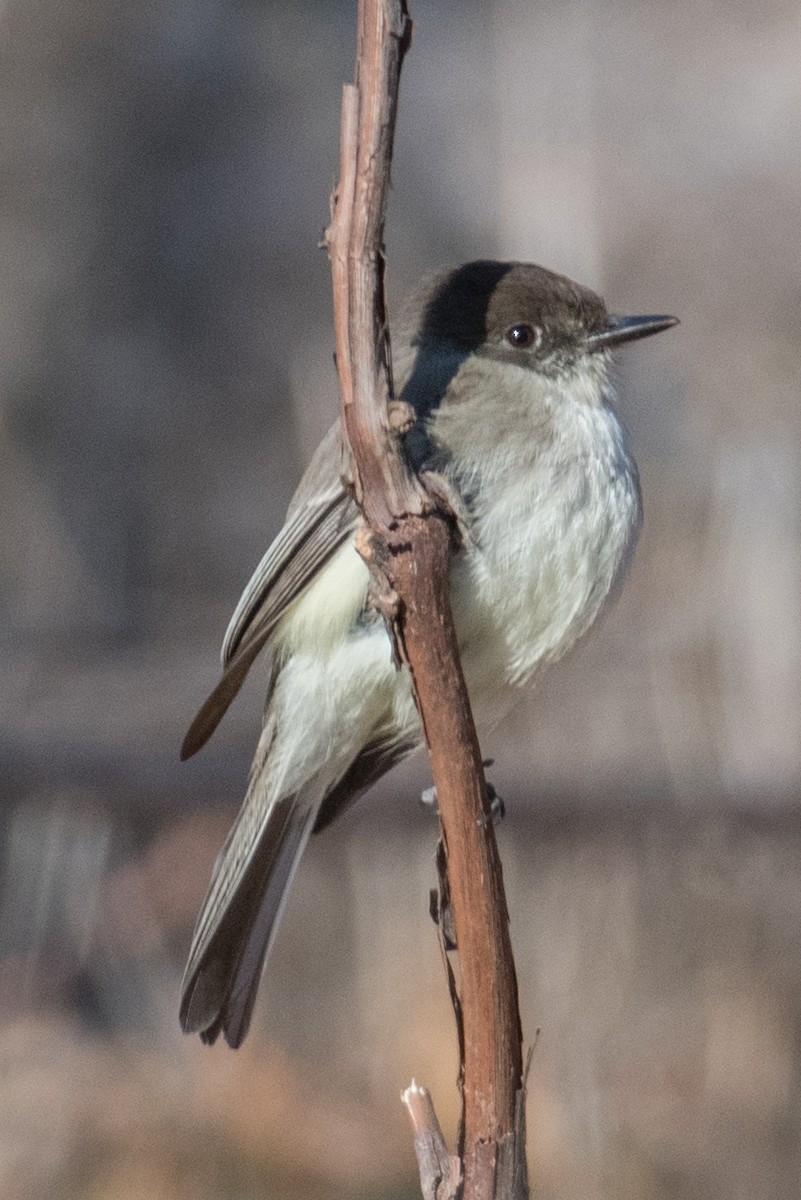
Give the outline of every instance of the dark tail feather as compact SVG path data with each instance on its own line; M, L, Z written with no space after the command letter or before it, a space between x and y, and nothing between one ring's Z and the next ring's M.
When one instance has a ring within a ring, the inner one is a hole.
M240 689L254 661L265 645L268 635L266 632L250 644L241 648L236 658L226 669L222 677L195 717L183 741L180 752L180 759L184 761L198 752L211 736Z
M185 1033L199 1033L205 1044L213 1043L221 1032L229 1046L237 1048L246 1037L263 968L294 873L313 826L316 813L293 796L278 800L272 807L251 859L233 895L225 898L225 910L207 943L200 945L190 957L184 978L180 1009L180 1024Z

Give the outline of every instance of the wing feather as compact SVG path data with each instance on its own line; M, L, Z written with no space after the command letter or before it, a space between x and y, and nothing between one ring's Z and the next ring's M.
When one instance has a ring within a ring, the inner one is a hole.
M289 507L286 522L252 576L235 610L225 636L222 652L223 676L194 719L182 744L181 756L184 760L197 752L211 736L239 690L253 662L268 643L277 625L289 607L356 527L358 511L343 481L347 464L338 423L326 435L306 471Z

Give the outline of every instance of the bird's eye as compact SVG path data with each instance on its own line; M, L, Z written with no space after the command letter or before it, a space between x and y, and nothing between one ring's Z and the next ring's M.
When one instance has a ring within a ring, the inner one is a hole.
M513 347L519 349L526 349L532 347L537 343L539 336L539 331L531 325L527 323L520 323L510 327L505 336L508 343Z

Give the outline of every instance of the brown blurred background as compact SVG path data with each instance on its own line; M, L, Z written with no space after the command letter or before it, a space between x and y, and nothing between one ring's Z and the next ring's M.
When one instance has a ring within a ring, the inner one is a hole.
M262 705L257 679L200 758L181 767L176 750L189 718L217 674L217 649L233 602L275 530L305 459L336 412L328 267L318 242L336 169L340 84L351 76L355 2L4 0L0 4L0 568L3 792L0 894L0 1194L10 1200L227 1200L417 1196L416 1169L399 1094L413 1074L430 1086L451 1133L456 1111L453 1027L427 906L436 828L415 797L429 781L423 759L403 768L310 848L293 893L250 1038L238 1054L181 1037L176 1014L180 973L209 869L242 794ZM539 260L601 290L614 310L677 312L682 327L622 357L622 404L642 469L647 524L628 589L601 629L483 746L508 809L501 837L528 1038L541 1028L530 1088L531 1167L540 1200L783 1200L801 1194L800 806L801 514L799 421L801 25L797 3L763 3L415 0L416 40L405 70L388 237L391 299L427 268L485 255Z

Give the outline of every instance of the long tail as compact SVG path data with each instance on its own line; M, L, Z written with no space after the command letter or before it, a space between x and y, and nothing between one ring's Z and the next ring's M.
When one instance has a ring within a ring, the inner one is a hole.
M280 798L270 806L262 829L254 828L256 815L247 800L220 854L197 925L182 986L180 1021L184 1032L199 1033L205 1044L213 1043L221 1032L230 1047L239 1047L247 1033L264 964L280 919L291 881L315 821L318 808L301 795Z

